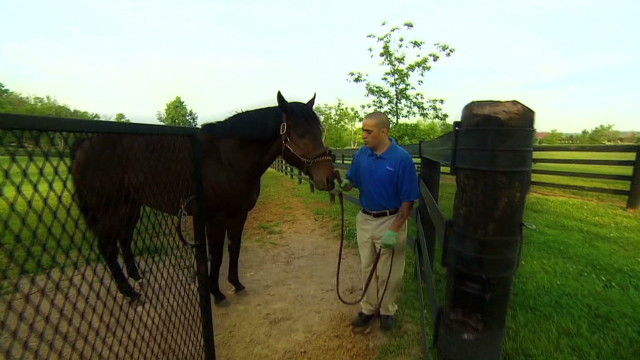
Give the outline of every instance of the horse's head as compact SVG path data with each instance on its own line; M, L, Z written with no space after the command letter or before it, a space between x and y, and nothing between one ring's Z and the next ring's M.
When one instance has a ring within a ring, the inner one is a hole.
M334 168L330 151L325 146L322 140L322 126L317 115L313 110L315 96L305 104L297 102L288 103L279 91L277 97L278 104L283 114L283 121L280 132L282 136L282 157L291 165L301 170L313 180L315 187L321 190L331 190L334 186Z

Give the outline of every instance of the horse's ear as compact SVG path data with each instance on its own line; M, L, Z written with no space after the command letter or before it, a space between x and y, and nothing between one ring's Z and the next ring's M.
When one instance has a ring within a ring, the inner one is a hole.
M286 113L289 112L289 104L285 98L283 96L280 91L278 91L277 98L278 105L281 110Z
M316 96L316 93L314 93L314 95L311 100L310 99L307 103L307 106L310 106L308 107L313 108Z

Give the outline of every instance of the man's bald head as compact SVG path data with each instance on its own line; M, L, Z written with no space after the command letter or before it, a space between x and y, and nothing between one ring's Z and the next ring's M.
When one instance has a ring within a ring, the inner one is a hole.
M373 112L373 113L366 115L363 121L362 127L363 131L363 140L366 146L380 153L388 148L390 142L388 137L389 135L390 125L389 120L386 114L382 112Z
M387 133L389 131L390 127L390 122L388 117L384 112L376 111L365 116L364 119L365 120L369 119L374 120L377 125L378 129L382 130L383 129L387 129Z

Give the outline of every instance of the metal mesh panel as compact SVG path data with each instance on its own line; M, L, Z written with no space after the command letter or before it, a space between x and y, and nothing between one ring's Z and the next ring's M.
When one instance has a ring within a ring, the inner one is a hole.
M191 190L193 168L188 136L95 134L56 131L0 130L0 358L17 359L73 359L78 358L131 359L202 359L205 355L194 249L180 242L176 229L179 203ZM107 264L105 253L115 250L127 281L141 297L135 301L122 295ZM124 261L126 229L133 229L132 252L143 279L134 282ZM84 198L79 197L80 183L71 171L82 175ZM81 160L73 149L79 145L85 156ZM82 166L75 169L73 161L83 160ZM106 137L111 141L95 141Z

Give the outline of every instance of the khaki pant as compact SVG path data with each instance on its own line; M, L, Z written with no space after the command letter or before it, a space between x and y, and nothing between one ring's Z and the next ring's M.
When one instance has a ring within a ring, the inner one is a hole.
M361 302L362 312L368 315L376 314L389 272L389 266L391 265L391 273L389 282L379 311L380 315L394 315L397 309L395 301L401 286L405 265L405 258L407 246L407 221L398 232L398 240L395 250L392 265L391 261L392 249L383 249L375 272L368 290ZM363 277L366 280L372 268L383 237L394 221L396 216L391 216L376 218L359 212L356 219L357 227L357 241L361 260Z

